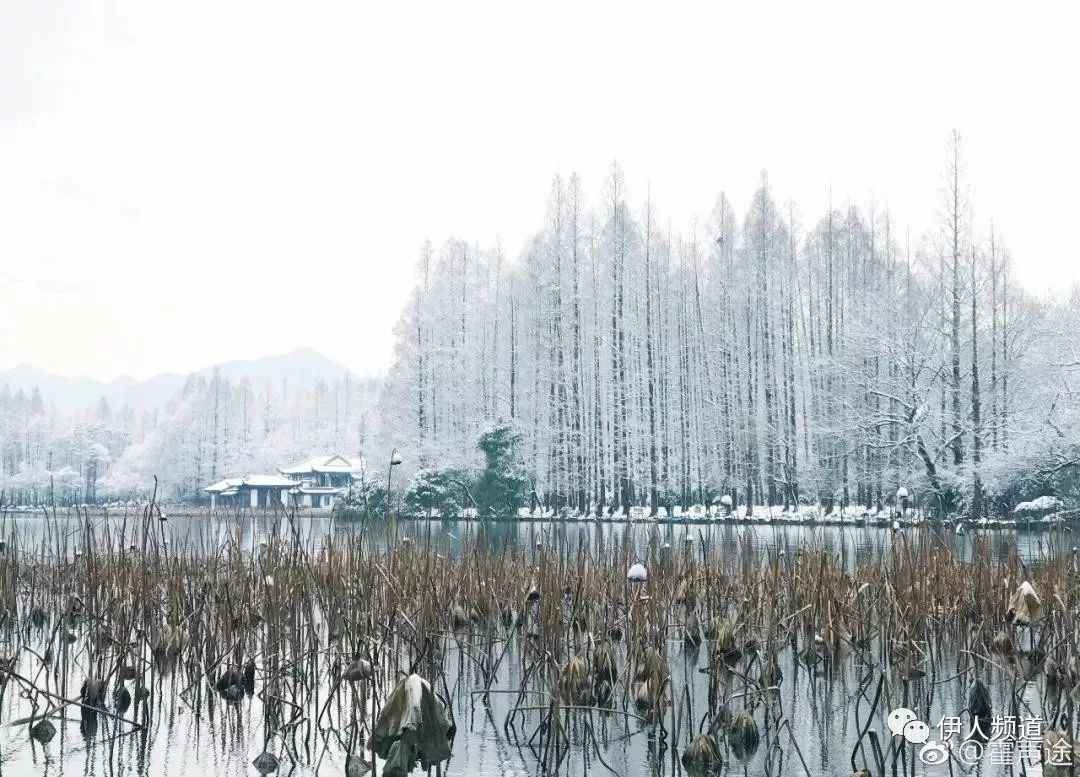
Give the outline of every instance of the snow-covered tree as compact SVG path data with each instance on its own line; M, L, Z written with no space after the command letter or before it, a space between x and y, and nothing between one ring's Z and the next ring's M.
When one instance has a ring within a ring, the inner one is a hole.
M744 503L785 506L810 501L883 507L900 482L916 489L927 508L980 514L1005 509L1032 490L1066 488L1063 473L1076 473L1080 433L1078 298L1034 300L1012 281L1011 260L996 228L980 235L966 183L959 134L950 138L940 208L934 229L919 238L899 234L890 212L878 204L830 206L804 232L792 207L781 207L764 174L743 218L721 194L708 219L679 234L667 227L650 195L634 207L622 171L616 164L589 208L577 176L554 178L539 229L514 263L455 239L421 251L420 281L398 327L396 359L380 394L380 446L397 448L418 467L480 470L475 444L481 431L505 419L520 433L520 465L549 505L620 511L632 505L707 502L726 492Z

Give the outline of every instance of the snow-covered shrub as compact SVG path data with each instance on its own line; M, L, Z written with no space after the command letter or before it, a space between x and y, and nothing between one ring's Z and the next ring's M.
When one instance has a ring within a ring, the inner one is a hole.
M1015 506L1013 512L1019 516L1030 517L1041 516L1059 510L1064 506L1062 500L1056 497L1047 495L1037 497L1033 500L1021 502Z
M466 475L455 470L421 470L414 475L405 492L404 502L406 512L412 515L428 516L437 511L442 517L458 517L468 502Z
M339 500L334 504L334 512L338 517L355 520L362 518L380 518L385 517L387 510L387 494L385 485L376 485L368 483L364 486L356 485Z

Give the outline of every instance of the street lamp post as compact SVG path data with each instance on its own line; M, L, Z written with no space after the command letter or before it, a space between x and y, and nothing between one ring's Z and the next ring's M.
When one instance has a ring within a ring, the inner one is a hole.
M390 512L391 482L392 474L394 466L400 465L402 461L395 447L391 454L388 470L388 481L386 497L387 502L386 511L387 520L389 518Z

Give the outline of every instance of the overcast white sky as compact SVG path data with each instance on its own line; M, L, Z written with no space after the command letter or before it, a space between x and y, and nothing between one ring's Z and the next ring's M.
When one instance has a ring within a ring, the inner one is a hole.
M1021 281L1035 289L1059 289L1080 278L1075 222L1080 165L1077 87L1080 3L1052 3L878 4L745 3L694 5L619 3L353 3L313 2L71 3L12 0L0 3L0 369L24 362L64 374L146 376L311 346L363 373L380 373L392 358L391 330L412 284L419 244L457 236L486 245L498 238L513 257L541 221L551 176L578 170L593 197L612 158L623 164L635 205L650 181L655 202L677 229L708 210L723 188L742 213L765 168L779 200L793 199L807 222L822 213L830 185L836 201L888 201L900 223L918 231L931 222L950 128L962 130L978 218L993 218L1014 252Z

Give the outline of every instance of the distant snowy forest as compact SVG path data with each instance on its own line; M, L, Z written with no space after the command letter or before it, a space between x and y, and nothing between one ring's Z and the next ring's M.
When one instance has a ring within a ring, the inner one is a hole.
M428 243L420 251L418 284L397 327L397 359L386 379L379 406L381 446L395 445L421 478L442 470L477 470L477 437L501 421L519 434L515 456L535 495L552 507L588 509L707 503L727 492L741 505L886 505L899 484L911 487L923 507L978 516L1006 511L1017 501L1040 493L1074 493L1080 450L1080 289L1062 299L1034 298L1014 281L1014 259L990 215L979 216L965 176L961 138L954 132L947 145L933 230L917 236L898 228L884 203L835 202L814 220L804 221L794 207L779 202L764 173L747 211L739 215L722 192L707 219L676 232L650 197L628 202L623 171L614 164L597 195L589 196L577 176L554 178L542 224L515 263L498 250L451 239L437 251Z
M158 408L137 413L128 405L114 410L104 399L84 412L66 415L46 406L39 391L25 392L0 385L0 491L6 492L6 503L43 504L102 503L117 500L146 499L157 476L161 498L195 502L206 498L200 489L219 479L255 472L277 473L275 468L300 461L318 452L357 451L364 445L373 388L346 375L335 381L276 381L255 386L246 377L232 383L215 370L208 376L190 375L174 398Z

